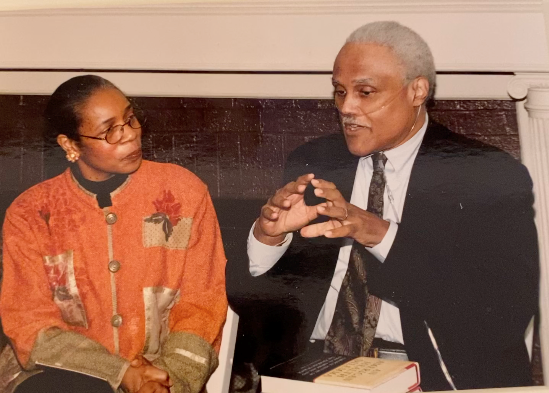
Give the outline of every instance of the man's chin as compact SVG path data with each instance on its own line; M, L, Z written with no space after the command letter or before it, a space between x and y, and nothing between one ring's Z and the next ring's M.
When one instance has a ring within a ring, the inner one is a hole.
M368 143L362 143L354 138L345 135L347 146L351 154L361 157L366 156L370 154L375 151L375 147Z

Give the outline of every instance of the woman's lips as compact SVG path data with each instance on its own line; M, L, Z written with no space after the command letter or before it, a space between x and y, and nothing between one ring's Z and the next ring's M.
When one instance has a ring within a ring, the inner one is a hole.
M133 152L125 157L124 160L134 161L139 159L142 157L142 153L141 149L138 149Z

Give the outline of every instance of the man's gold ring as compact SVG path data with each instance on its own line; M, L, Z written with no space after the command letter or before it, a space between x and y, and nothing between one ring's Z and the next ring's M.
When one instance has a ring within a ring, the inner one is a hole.
M348 210L345 208L344 207L345 213L345 217L340 221L344 221L347 220L348 216Z

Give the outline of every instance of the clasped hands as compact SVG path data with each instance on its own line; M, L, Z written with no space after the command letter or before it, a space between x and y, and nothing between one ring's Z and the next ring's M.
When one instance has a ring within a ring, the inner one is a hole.
M130 393L170 393L169 389L172 385L169 376L167 372L154 366L146 359L141 355L137 355L136 358L131 361L130 366L125 373L121 384L124 389Z
M384 220L369 212L347 202L333 183L320 179L315 179L313 174L306 174L287 184L276 192L262 208L260 216L256 221L254 232L256 239L265 244L276 245L283 241L287 233L299 230L303 237L313 237L324 236L330 238L349 237L366 246L373 247L382 241L389 227L389 222ZM305 190L310 183L314 187L315 195L327 201L314 206L305 205L304 196ZM328 216L328 220L320 223L310 224L312 220L316 219L319 215Z

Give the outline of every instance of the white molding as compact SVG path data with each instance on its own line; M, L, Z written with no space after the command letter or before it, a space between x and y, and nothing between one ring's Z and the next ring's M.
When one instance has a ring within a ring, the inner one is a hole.
M542 356L543 372L545 376L545 383L548 384L549 366L549 316L549 308L549 228L549 173L547 169L549 165L549 74L520 74L510 80L508 86L509 96L522 101L518 101L516 106L520 140L522 161L528 168L534 184L534 191L535 199L534 206L536 213L535 217L539 243L540 264L540 339Z
M520 100L524 99L527 95L530 88L545 87L549 87L549 74L526 73L522 73L510 78L507 89L510 96L515 99Z
M204 63L187 61L183 64L175 62L167 62L159 63L153 60L136 59L130 63L122 63L118 60L97 62L87 61L85 69L90 72L101 71L122 71L130 69L134 72L166 71L176 73L182 71L200 73L200 71L229 72L294 72L307 73L328 72L332 71L331 63L322 64L318 63L299 63L294 61L273 63L256 61L252 62L228 62ZM436 62L437 71L463 73L472 72L501 73L509 72L524 73L549 72L549 63L462 63ZM46 68L42 61L25 61L24 68L20 62L2 61L0 67L0 71L17 70L17 71L50 70L70 71L83 69L78 59L70 59L63 61L48 61Z
M414 13L479 13L487 12L518 13L541 12L543 0L425 0L421 1L401 0L370 1L358 0L337 1L333 0L303 0L299 1L281 0L259 1L251 0L229 1L198 1L166 0L156 5L150 5L155 1L145 0L90 0L40 1L4 0L4 4L0 5L0 15L84 15L172 15L183 14L187 15L252 14L312 15L319 14L331 14L329 15L362 13L391 14Z
M474 1L442 1L441 5L461 8L460 12L435 12L434 0L387 2L413 8L415 12L401 12L399 6L390 12L381 12L385 3L369 1L351 4L363 4L364 10L352 9L352 13L344 14L345 6L339 5L329 13L315 12L336 3L316 0L311 2L297 1L295 7L278 5L272 1L252 3L248 1L237 3L210 2L151 7L38 11L16 14L0 13L0 69L120 70L255 71L298 71L302 72L331 71L334 59L349 33L359 25L377 20L395 20L417 31L432 48L437 71L549 72L549 55L546 33L546 22L541 1L503 1L485 0L478 3L493 7L490 11L465 12L469 6L476 7ZM257 14L245 12L234 4L247 4L261 13ZM192 7L212 7L211 12L191 13ZM511 12L505 12L506 6L517 7ZM299 6L311 12L297 13ZM231 13L223 11L228 9L239 10ZM276 7L287 13L276 13ZM380 13L374 12L380 6Z
M119 86L126 94L135 96L212 97L257 98L307 98L332 99L331 75L297 74L214 74L140 73L106 72L104 73L94 73L104 77ZM476 100L489 99L505 100L509 98L507 87L513 75L469 75L465 74L453 75L443 74L437 76L436 99L472 99ZM84 74L75 72L12 72L0 71L0 94L51 94L56 87L64 81L74 76Z

